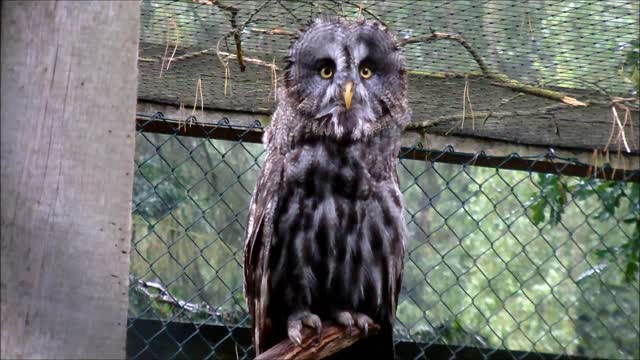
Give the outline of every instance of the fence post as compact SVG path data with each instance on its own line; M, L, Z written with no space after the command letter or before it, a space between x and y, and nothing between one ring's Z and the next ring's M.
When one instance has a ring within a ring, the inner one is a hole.
M1 358L124 358L131 220L130 219L134 157L134 136L137 77L137 52L139 28L139 1L15 2L1 3L1 231Z

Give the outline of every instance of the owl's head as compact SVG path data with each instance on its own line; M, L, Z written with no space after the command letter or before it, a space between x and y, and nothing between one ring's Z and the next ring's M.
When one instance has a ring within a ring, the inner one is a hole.
M312 123L307 125L313 132L338 139L349 138L355 140L369 136L382 128L402 124L393 124L400 121L397 117L407 112L404 60L395 37L383 26L376 22L362 20L352 22L336 19L317 19L290 45L285 77L285 87L287 98L294 102L291 105L303 121Z

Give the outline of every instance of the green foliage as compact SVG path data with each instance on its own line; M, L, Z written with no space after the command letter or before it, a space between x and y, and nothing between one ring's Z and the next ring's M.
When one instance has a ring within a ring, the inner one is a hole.
M538 174L537 186L539 187L539 194L537 200L530 207L532 221L537 225L543 224L548 217L547 224L554 226L560 223L569 198L567 194L572 194L573 199L578 200L596 199L600 203L599 210L595 216L596 220L605 221L611 219L616 220L616 212L621 212L620 222L630 225L632 229L630 235L626 235L626 240L620 245L608 247L593 252L599 259L606 259L613 262L622 261L626 281L631 282L637 278L640 262L640 184L598 180L593 178L573 180L570 186L566 184L560 176L548 174Z
M531 211L531 219L534 224L538 225L544 222L547 217L546 212L547 208L549 212L548 219L550 224L555 225L561 221L562 216L567 200L567 190L561 181L559 176L548 174L538 174L538 185L540 188L540 195L539 200L530 207Z
M630 41L629 46L627 53L624 59L621 63L619 68L618 75L621 78L627 83L631 84L635 88L636 94L640 94L640 39L637 39Z

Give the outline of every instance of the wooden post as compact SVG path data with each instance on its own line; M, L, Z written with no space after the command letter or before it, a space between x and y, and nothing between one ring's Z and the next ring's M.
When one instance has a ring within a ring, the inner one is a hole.
M124 358L129 261L137 72L137 52L139 28L139 1L61 1L8 1L1 4L1 286L1 358Z

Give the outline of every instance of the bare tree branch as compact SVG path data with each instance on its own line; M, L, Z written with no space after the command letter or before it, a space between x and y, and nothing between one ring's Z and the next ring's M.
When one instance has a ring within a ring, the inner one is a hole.
M560 92L541 88L536 86L524 84L516 80L509 78L507 75L492 71L491 72L483 59L467 40L460 35L436 32L430 34L407 39L401 41L399 45L404 46L408 44L424 42L426 43L437 40L447 40L454 41L463 46L472 57L480 69L483 75L497 82L491 83L496 86L505 87L521 92L536 96L558 101L574 106L587 106L587 104Z

